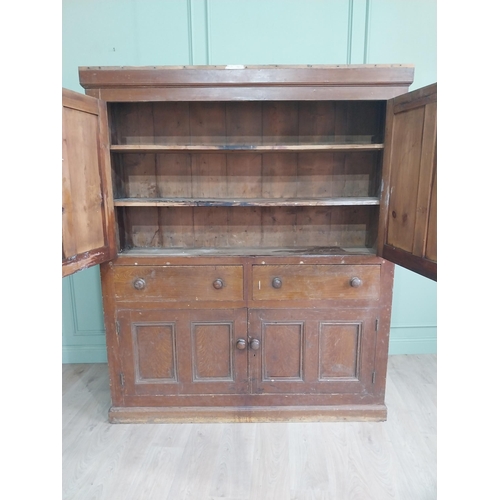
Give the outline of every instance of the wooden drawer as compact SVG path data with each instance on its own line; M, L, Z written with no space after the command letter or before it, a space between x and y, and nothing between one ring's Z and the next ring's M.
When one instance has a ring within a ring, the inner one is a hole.
M341 299L352 299L375 300L379 298L380 292L380 266L376 265L253 265L252 280L253 300L318 300Z
M116 266L114 283L115 287L115 297L117 301L170 301L175 302L190 301L234 301L243 300L243 266L233 266Z

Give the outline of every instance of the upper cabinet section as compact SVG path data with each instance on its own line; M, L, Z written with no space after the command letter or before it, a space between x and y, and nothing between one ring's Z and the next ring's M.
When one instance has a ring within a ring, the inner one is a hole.
M386 124L386 139L383 170L383 188L381 198L381 209L378 254L395 263L437 281L437 91L437 84L433 84L388 101Z
M414 68L410 65L337 65L269 66L225 66L133 67L79 67L80 82L87 94L109 101L180 101L213 100L217 101L252 100L385 100L407 92L409 86L413 81Z
M107 257L116 253L112 234L118 235L120 252L158 248L171 254L241 254L264 255L269 250L320 254L349 253L373 253L436 280L436 135L437 85L408 93L415 69L410 65L268 66L90 67L79 68L80 81L88 96L89 102L73 96L82 117L76 118L77 107L65 106L65 128L75 130L70 163L84 160L74 181L69 175L65 189L83 189L72 196L65 194L65 232L84 237L85 243L64 247L64 258L73 262L93 248L110 248ZM71 202L100 224L79 228ZM84 188L96 191L85 201ZM116 219L116 233L109 228L114 215ZM103 188L102 205L96 190ZM85 135L84 126L94 127Z
M109 154L107 117L105 104L93 98L63 88L62 96L62 276L67 276L79 270L110 260L116 256L116 248L114 232L114 215L111 185L111 174Z
M404 65L320 66L269 66L134 67L130 68L106 67L80 68L80 80L87 94L107 102L115 214L120 252L143 252L154 248L170 255L268 255L277 252L323 255L353 253L376 254L386 105L389 99L406 93L413 80L413 67Z

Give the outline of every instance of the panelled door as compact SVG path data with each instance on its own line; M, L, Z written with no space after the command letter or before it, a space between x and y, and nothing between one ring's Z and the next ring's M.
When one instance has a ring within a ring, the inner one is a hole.
M247 317L246 309L221 310L118 310L117 315L117 325L122 363L122 370L120 376L124 397L150 396L154 398L143 404L153 406L155 396L171 396L219 394L244 394L248 392L247 354L246 343Z
M62 273L63 277L85 268L111 260L117 255L115 239L114 216L106 106L104 102L63 88L62 93Z
M381 206L378 255L388 260L437 281L437 83L389 100L387 107L386 129Z
M252 382L252 392L258 394L290 394L351 393L372 392L377 322L376 310L334 310L283 309L279 310L249 310L249 360Z

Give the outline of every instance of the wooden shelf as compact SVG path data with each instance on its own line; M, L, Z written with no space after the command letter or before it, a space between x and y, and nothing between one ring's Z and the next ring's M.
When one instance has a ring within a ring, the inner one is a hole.
M337 198L314 198L300 199L296 198L270 199L266 198L220 199L164 198L122 198L114 200L114 205L122 207L138 207L142 206L147 207L207 207L297 207L302 206L306 207L323 206L365 206L380 205L380 200L376 197L342 197Z
M205 144L193 145L180 145L176 144L168 145L144 145L140 144L114 145L110 146L111 152L120 153L168 153L189 152L212 153L249 152L265 153L266 152L306 152L351 151L372 151L383 150L384 145L379 143L351 144L348 143L344 144L289 144L267 145L209 145Z
M274 256L291 257L299 255L302 256L321 256L344 255L375 255L375 249L364 247L330 247L326 246L322 247L307 247L301 246L290 248L256 247L220 248L183 248L179 247L167 248L140 248L136 247L123 250L118 254L122 256L139 257L143 256L156 257L171 257L175 256L198 257L223 256L231 257L246 256L244 257L259 256Z

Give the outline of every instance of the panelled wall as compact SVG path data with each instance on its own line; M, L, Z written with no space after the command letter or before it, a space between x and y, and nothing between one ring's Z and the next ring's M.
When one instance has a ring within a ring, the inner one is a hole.
M78 80L78 66L95 66L243 64L370 64L408 63L415 64L415 80L412 90L436 81L436 0L120 0L63 0L63 87L83 92ZM92 268L63 279L63 363L106 362L101 292L98 268ZM397 266L395 281L390 347L390 354L436 352L436 283Z

